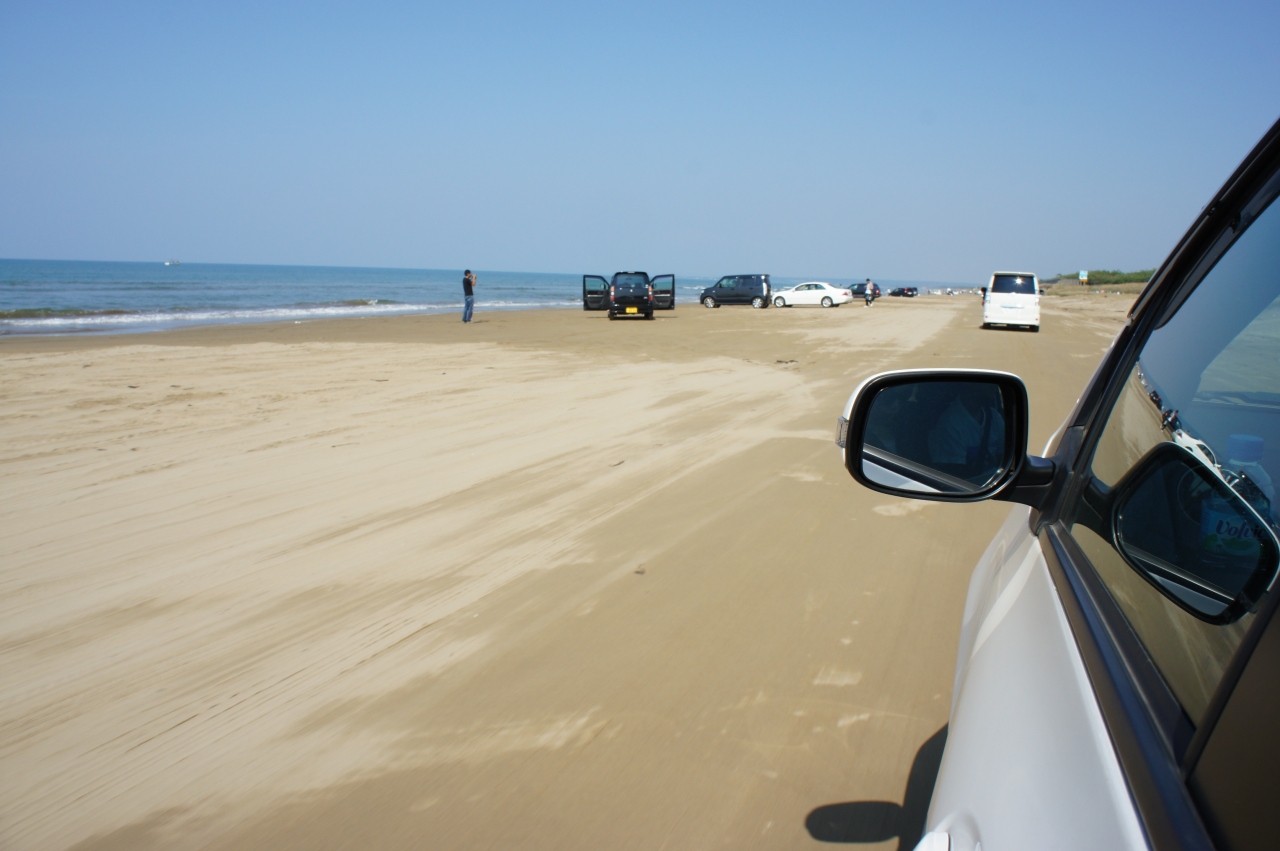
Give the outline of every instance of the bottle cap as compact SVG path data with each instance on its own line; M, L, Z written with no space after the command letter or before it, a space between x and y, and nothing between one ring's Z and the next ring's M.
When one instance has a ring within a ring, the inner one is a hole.
M1245 434L1231 434L1228 439L1226 456L1231 460L1245 462L1257 462L1264 456L1264 443L1261 437Z

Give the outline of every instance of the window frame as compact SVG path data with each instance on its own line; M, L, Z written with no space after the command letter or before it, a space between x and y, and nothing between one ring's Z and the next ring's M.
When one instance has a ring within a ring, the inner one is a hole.
M1099 707L1152 849L1210 849L1215 848L1186 783L1263 632L1280 604L1280 592L1271 594L1230 662L1198 728L1192 724L1088 558L1073 539L1063 520L1064 509L1074 505L1090 478L1089 468L1100 436L1136 361L1152 332L1171 317L1280 188L1280 122L1276 122L1209 204L1152 278L1049 452L1062 472L1043 510L1030 512L1031 530L1037 534L1074 634Z

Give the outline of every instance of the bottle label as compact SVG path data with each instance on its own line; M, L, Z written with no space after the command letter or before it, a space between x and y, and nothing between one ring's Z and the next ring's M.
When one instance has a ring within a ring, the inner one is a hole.
M1202 502L1200 528L1202 549L1208 553L1236 557L1258 556L1261 548L1260 541L1263 532L1253 520L1242 516L1228 501L1218 497L1213 497Z

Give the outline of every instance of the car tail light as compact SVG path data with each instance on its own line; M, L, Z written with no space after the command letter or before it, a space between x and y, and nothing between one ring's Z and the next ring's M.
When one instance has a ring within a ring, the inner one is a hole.
M610 287L609 293L611 300L615 297L615 293L616 287L612 285Z
M851 297L851 292L846 290L847 291L842 291L842 295L844 296Z
M648 289L648 297L651 302L653 299L653 289L651 285L650 285Z

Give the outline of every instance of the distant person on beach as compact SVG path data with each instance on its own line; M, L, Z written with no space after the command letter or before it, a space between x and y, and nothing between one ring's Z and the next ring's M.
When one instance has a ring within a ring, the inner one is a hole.
M462 317L462 322L467 323L471 322L474 309L474 297L473 288L476 278L470 269L464 271L463 283L464 297L464 309Z
M869 277L866 279L864 296L865 302L865 306L869 307L873 306L875 286Z

